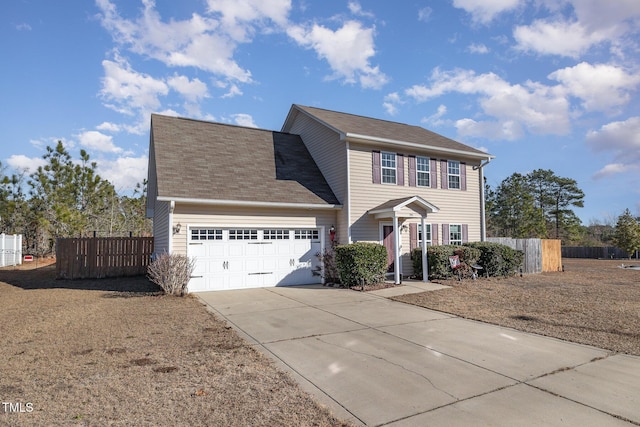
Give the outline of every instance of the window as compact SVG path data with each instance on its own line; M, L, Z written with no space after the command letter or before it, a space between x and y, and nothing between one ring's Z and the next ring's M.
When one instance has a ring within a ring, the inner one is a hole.
M449 226L449 244L454 245L462 245L463 241L462 234L462 226L459 224L452 224L450 225Z
M418 186L430 187L430 160L428 157L416 156L416 171L417 177L416 181Z
M229 240L257 240L257 230L251 229L229 229Z
M268 229L263 231L263 236L264 240L287 240L291 237L290 236L289 230L283 229Z
M396 153L381 152L381 167L382 183L396 184Z
M431 224L426 224L426 243L428 246L432 245L432 241ZM418 224L418 244L421 244L422 240L422 228L421 224Z
M459 189L461 188L460 184L461 180L460 167L460 161L448 161L448 189Z
M294 231L294 238L297 240L316 240L319 238L319 234L318 230L308 229L298 229Z
M191 229L191 240L222 240L222 230L220 229L202 228L204 229Z

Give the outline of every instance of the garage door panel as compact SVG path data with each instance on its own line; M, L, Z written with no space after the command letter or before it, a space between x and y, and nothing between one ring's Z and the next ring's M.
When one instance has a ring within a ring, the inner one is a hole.
M313 275L312 271L320 263L316 254L320 252L320 242L309 237L317 237L317 231L312 232L295 230L296 238L294 239L294 230L283 229L258 231L245 229L215 230L198 229L197 236L216 236L216 240L203 240L189 243L188 255L196 259L195 271L189 285L189 292L213 290L233 289L320 283L322 278Z

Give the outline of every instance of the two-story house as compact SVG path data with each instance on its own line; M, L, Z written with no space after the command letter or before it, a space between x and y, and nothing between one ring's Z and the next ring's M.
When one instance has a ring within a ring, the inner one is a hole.
M362 241L379 242L387 247L389 269L396 283L413 272L409 255L413 248L439 244L452 244L484 240L483 168L493 156L420 127L293 104L280 132L157 115L151 117L147 213L154 221L155 253L180 253L196 258L196 270L189 284L190 292L240 288L318 283L322 281L320 255L334 241L341 244Z

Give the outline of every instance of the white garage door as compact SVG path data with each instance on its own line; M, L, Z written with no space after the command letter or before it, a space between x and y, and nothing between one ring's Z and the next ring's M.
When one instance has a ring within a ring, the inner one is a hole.
M188 287L189 292L309 284L322 282L320 276L313 271L319 269L320 263L316 255L321 252L321 246L318 229L277 229L273 228L255 229L238 229L196 227L189 229L188 256L196 259L196 266Z

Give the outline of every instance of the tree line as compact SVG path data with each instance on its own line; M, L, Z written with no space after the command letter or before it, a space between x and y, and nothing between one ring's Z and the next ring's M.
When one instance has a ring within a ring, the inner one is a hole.
M26 253L41 255L51 252L57 237L121 236L126 235L151 235L151 221L146 218L146 181L136 184L132 195L119 195L112 183L96 174L97 165L85 150L80 150L80 158L74 160L60 140L55 147L48 146L44 155L45 164L29 175L24 171L5 176L5 169L0 162L0 232L11 234L22 234ZM487 235L497 237L561 239L564 245L592 246L617 246L631 254L640 247L640 218L634 217L628 209L615 221L584 226L574 212L575 208L583 207L584 193L574 179L557 176L552 170L537 169L527 174L514 173L494 188L485 183Z
M503 180L496 188L492 188L485 182L487 235L497 237L530 238L543 238L560 239L564 245L589 246L616 246L631 254L640 248L640 218L634 217L628 209L613 222L605 223L596 223L584 226L573 210L584 206L584 193L574 179L558 176L551 170L538 169L526 174L515 173Z
M80 150L80 159L74 159L60 140L55 147L48 146L43 157L46 163L30 175L23 171L9 175L5 174L6 169L0 162L0 231L7 234L22 234L25 253L44 255L53 251L56 237L118 236L129 235L151 235L151 222L146 217L146 182L137 183L131 195L119 195L112 183L97 174L97 165L85 150Z

